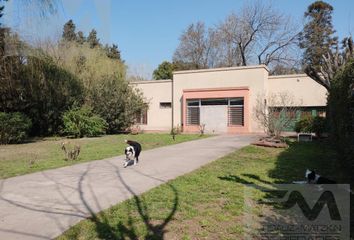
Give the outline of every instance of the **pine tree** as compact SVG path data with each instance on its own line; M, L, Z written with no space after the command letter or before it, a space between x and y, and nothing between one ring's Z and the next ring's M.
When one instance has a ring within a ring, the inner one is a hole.
M86 39L82 31L79 31L77 34L77 39L76 40L79 44L83 44L86 40Z
M153 71L153 77L155 80L166 79L172 79L173 75L174 68L174 64L167 61L164 61L160 64L159 64L158 68Z
M62 37L65 41L75 41L77 37L75 31L76 27L73 21L71 20L69 20L64 26Z
M333 29L332 18L333 7L329 4L325 2L321 1L316 1L310 5L304 15L307 20L307 22L303 30L300 34L300 48L305 49L303 57L303 63L306 65L311 65L314 69L319 70L321 65L323 64L323 56L330 52L336 47L338 42L337 37L334 37L335 30Z
M88 36L87 41L89 44L91 48L93 48L100 45L99 40L97 37L97 31L94 29L92 29Z

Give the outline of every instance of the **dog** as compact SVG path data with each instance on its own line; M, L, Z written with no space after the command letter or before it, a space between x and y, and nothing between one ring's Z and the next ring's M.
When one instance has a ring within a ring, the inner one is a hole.
M321 175L316 174L316 172L312 170L307 169L305 173L305 178L307 179L307 183L312 184L336 184L336 182L327 178L323 177L319 176Z
M142 149L141 145L137 142L129 140L125 140L125 141L129 146L125 148L125 155L126 157L123 165L124 167L124 168L128 166L128 163L132 160L134 160L134 165L136 165L139 161L139 157Z

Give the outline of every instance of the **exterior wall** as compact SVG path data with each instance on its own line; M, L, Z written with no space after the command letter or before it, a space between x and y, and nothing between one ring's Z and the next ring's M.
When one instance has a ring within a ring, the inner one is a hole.
M199 99L222 98L227 98L244 97L244 126L227 126L227 133L245 133L250 132L250 127L249 104L249 90L246 86L242 88L226 88L206 89L184 90L183 93L183 100L182 106L187 106L186 102L188 98L189 99ZM199 126L190 126L186 125L187 120L186 119L186 107L183 107L182 115L183 129L184 132L199 132Z
M149 105L147 117L147 125L141 125L141 129L148 131L169 131L174 126L183 126L185 132L194 132L199 131L199 127L195 126L186 126L186 99L225 98L244 97L244 126L228 126L227 132L232 133L255 132L263 132L263 130L254 119L253 112L256 105L257 98L262 97L265 101L271 93L287 92L295 97L295 101L302 107L317 107L326 106L327 94L326 89L304 74L273 76L268 76L269 71L264 65L254 66L238 67L211 69L184 71L174 72L174 80L164 80L132 82L131 85L142 91ZM172 108L160 108L160 102L172 102Z
M228 88L247 88L249 92L248 105L248 115L244 118L248 117L249 122L247 129L250 132L261 132L263 131L254 119L252 115L252 110L256 102L256 97L260 94L264 94L266 88L268 77L268 70L265 66L262 65L258 66L254 66L238 67L214 69L198 70L174 72L173 89L173 126L182 125L183 121L183 98L184 90L188 90Z
M272 94L272 93L287 92L294 97L295 102L304 107L309 106L326 106L327 100L327 90L322 86L306 75L304 74L299 74L297 75L290 75L270 76L268 81L269 83L269 93Z
M160 102L172 102L172 80L157 80L155 81L146 81L132 82L131 85L140 90L143 94L149 104L149 108L147 112L147 125L140 125L141 129L145 131L170 131L172 124L172 108L160 108Z

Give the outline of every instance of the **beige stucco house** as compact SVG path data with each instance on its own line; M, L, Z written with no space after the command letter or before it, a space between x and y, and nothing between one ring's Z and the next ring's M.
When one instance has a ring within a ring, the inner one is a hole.
M326 89L304 74L273 76L269 76L269 69L263 65L253 66L207 69L201 70L179 71L173 73L173 80L161 80L132 82L131 85L141 91L149 105L147 112L137 121L143 131L170 131L172 127L178 126L185 132L198 132L200 125L205 124L205 131L211 133L243 133L262 132L263 130L254 117L254 110L260 98L267 103L269 97L279 93L285 93L292 97L297 104L302 114L318 115L323 113L326 105L327 93Z

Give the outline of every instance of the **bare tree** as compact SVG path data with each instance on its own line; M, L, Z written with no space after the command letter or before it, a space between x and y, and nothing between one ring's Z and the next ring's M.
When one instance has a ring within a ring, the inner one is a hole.
M267 98L262 95L258 95L256 101L256 106L254 109L254 117L256 120L264 130L268 136L278 139L280 138L282 132L287 128L293 124L296 117L296 112L301 104L296 102L293 95L287 92L282 92L276 93L269 94Z
M180 38L180 42L174 54L173 59L174 62L181 62L185 63L192 64L195 69L206 68L215 66L215 60L216 48L215 46L216 42L216 32L212 29L206 30L204 22L197 22L196 24L192 24L188 26L187 30L183 32Z
M217 27L220 33L223 38L223 42L226 43L228 51L226 61L226 65L230 65L230 57L234 58L233 65L241 65L245 66L251 64L263 64L267 65L274 64L287 64L296 62L297 57L293 55L294 51L297 45L298 28L292 23L291 19L274 10L270 5L266 5L259 1L251 5L244 6L239 15L233 14L229 16Z

